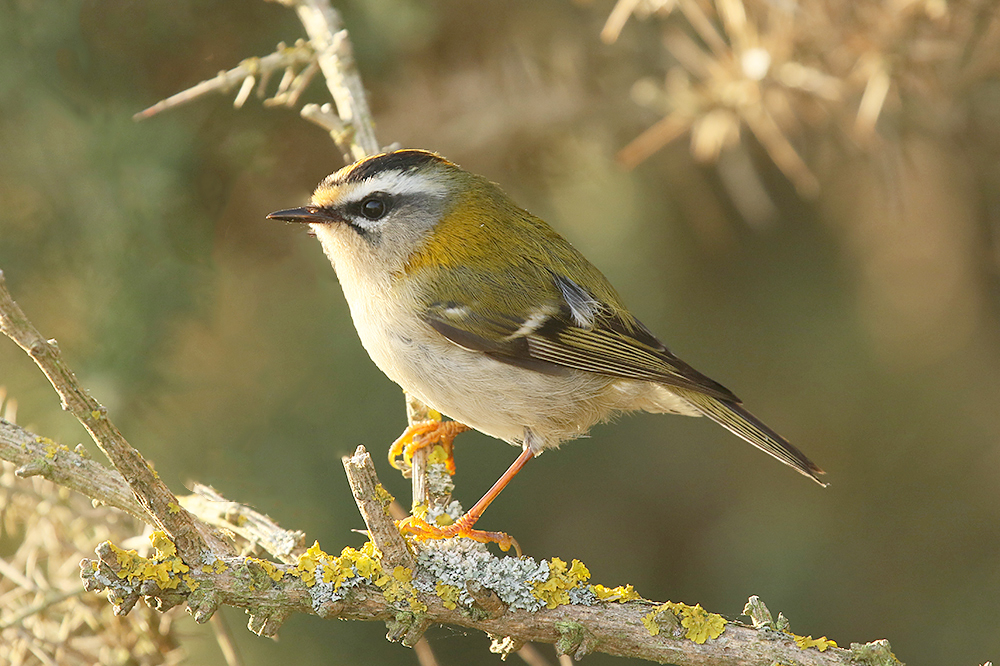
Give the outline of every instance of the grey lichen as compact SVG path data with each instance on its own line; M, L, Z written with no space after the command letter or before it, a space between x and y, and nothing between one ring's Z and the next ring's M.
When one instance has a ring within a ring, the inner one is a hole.
M894 654L888 641L883 639L864 644L852 643L850 649L852 662L856 662L865 666L906 666L898 660Z
M432 505L428 508L427 515L425 519L430 525L450 525L460 518L464 513L461 505L456 499L444 506ZM440 519L444 516L448 516L443 520ZM445 467L442 465L435 465L438 467Z
M498 558L489 553L483 545L467 539L456 539L427 543L418 556L419 572L413 582L414 587L424 592L434 593L439 582L457 588L459 592L457 603L468 609L473 607L474 600L465 587L468 581L475 581L494 592L509 608L536 611L546 604L533 593L533 583L544 582L549 578L549 563L545 561L540 562L528 557L516 558L510 557ZM580 598L585 598L585 594L581 593Z
M776 627L772 615L767 607L764 603L757 595L749 597L748 601L743 610L743 615L750 617L754 628L776 631Z
M348 596L353 589L369 584L371 581L359 572L356 565L351 565L352 575L340 581L339 585L334 582L324 582L322 572L317 576L315 584L308 588L313 610L321 616L324 605L341 600Z
M455 488L452 475L448 473L446 465L442 463L435 462L428 465L426 476L427 478L428 489L432 497L441 497L449 495L453 492Z
M598 598L594 593L589 585L580 585L569 590L569 599L572 604L591 606L599 602Z

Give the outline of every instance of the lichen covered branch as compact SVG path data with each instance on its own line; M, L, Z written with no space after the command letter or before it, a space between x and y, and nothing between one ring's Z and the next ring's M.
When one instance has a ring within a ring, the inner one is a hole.
M390 563L370 541L359 549L348 547L333 557L314 544L291 566L253 558L223 557L198 569L185 569L168 542L154 538L157 554L147 559L105 543L98 551L99 559L81 564L88 590L106 589L118 612L127 612L141 595L150 597L159 609L186 602L198 620L205 620L221 603L245 609L251 617L249 627L258 634L271 636L291 613L307 613L326 618L385 621L389 638L412 646L430 624L439 623L483 631L494 639L494 650L506 654L530 642L553 643L560 653L579 658L594 651L671 663L681 666L773 663L821 666L860 664L885 666L898 664L884 641L841 649L832 641L794 635L759 618L770 615L758 599L753 598L755 627L728 621L699 607L670 602L657 604L637 598L634 592L588 584L589 573L581 563L493 557L472 543L467 550L437 546L421 552L414 569Z
M274 635L289 614L306 613L331 618L386 621L390 637L412 645L432 622L485 631L494 638L494 649L508 653L530 641L554 643L561 652L579 657L592 651L683 664L719 663L847 664L861 654L890 654L881 643L841 651L830 640L792 635L782 617L775 624L759 599L745 611L756 626L747 628L696 607L677 603L655 604L641 599L629 586L613 588L590 584L588 571L581 563L493 557L483 546L462 540L449 544L429 544L416 555L387 557L372 541L358 549L346 547L334 558L317 546L303 550L301 533L284 531L269 519L203 488L196 496L179 500L198 514L253 538L284 564L254 557L218 556L194 566L187 565L165 534L153 534L157 554L147 559L105 541L98 549L98 559L83 561L82 571L88 590L106 590L118 613L127 613L141 596L161 610L186 602L198 621L206 621L221 604L245 609L250 616L249 627L258 634ZM135 513L139 509L122 477L80 454L5 422L0 424L0 456L61 484L88 494L103 502ZM391 520L382 508L389 497L382 495L367 453L363 449L347 460L347 468L356 481L358 504L368 504L369 530L382 544L392 543Z
M373 542L329 556L317 545L303 550L301 533L284 531L270 520L205 488L192 497L179 500L197 513L255 540L283 563L252 557L214 556L193 567L184 561L164 533L153 533L157 554L147 559L105 541L98 549L98 559L82 562L82 573L88 590L106 590L118 613L127 613L141 596L162 611L185 602L198 621L206 621L221 604L245 609L250 616L249 627L258 634L274 635L289 615L303 612L329 618L386 621L390 638L412 645L430 624L439 623L484 631L494 638L494 649L507 653L529 642L553 642L561 652L579 657L594 651L679 664L851 664L895 664L875 657L892 653L883 642L839 650L831 640L792 635L783 616L774 622L764 605L754 598L745 610L755 626L746 627L694 606L676 603L657 604L640 599L630 586L614 588L589 584L590 573L582 563L492 556L483 546L464 540L423 546L418 553L387 557ZM103 502L134 513L139 509L121 476L80 454L5 422L0 424L0 456L65 486L91 495ZM347 460L346 468L356 481L358 504L367 504L368 530L381 543L393 544L392 522L383 508L388 496L382 495L368 455L363 449Z

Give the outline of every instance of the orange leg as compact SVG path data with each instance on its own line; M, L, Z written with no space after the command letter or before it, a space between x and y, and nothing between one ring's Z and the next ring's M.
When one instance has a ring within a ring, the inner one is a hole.
M424 421L410 425L398 439L392 444L388 453L388 460L394 468L404 471L404 475L408 475L408 471L411 467L413 454L418 450L438 444L444 448L447 457L445 463L449 475L455 475L455 467L453 455L453 442L457 434L469 430L469 426L455 421ZM402 456L402 461L397 460Z
M503 532L488 532L472 529L485 510L521 469L534 455L530 448L525 448L516 460L483 497L467 512L452 525L445 527L433 526L418 518L410 517L398 524L403 533L412 535L419 540L430 539L444 539L458 536L472 539L482 543L497 543L503 551L507 551L513 545L518 555L522 555L519 546L513 538Z

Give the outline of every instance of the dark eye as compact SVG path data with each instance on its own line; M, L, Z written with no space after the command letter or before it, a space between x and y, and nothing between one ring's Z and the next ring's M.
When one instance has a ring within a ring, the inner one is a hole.
M389 209L389 205L384 195L379 194L370 196L362 200L360 206L361 214L366 218L374 221L383 218L387 213Z

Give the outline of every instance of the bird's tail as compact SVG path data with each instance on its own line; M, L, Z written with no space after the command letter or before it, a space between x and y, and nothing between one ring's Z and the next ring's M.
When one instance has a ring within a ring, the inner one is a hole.
M679 395L694 406L701 413L761 450L795 469L825 487L827 484L818 478L824 471L807 458L803 453L745 409L740 403L721 399L692 390L671 387L671 391Z

